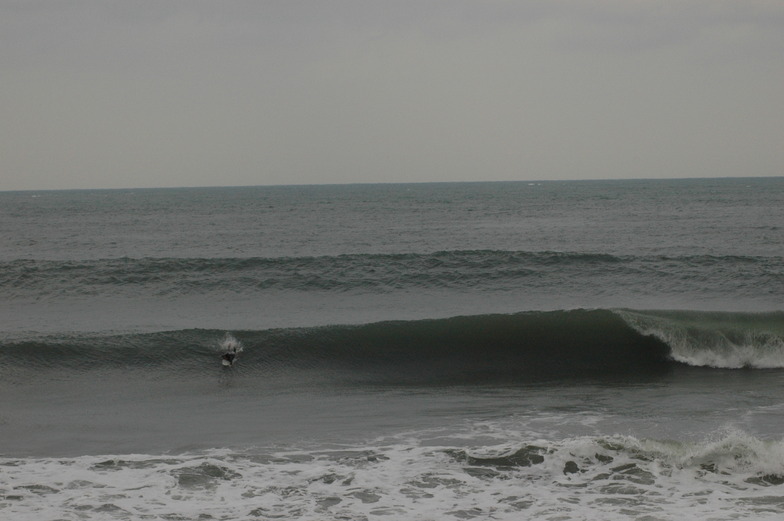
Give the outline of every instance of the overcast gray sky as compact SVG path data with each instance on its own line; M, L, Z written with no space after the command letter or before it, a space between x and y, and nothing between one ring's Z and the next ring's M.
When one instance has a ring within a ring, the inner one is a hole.
M0 190L369 182L519 180L607 178L763 176L784 175L784 0L558 1L447 0L113 1L0 0Z

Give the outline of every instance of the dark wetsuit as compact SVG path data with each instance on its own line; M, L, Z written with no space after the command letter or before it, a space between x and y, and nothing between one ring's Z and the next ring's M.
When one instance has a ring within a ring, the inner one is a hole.
M226 361L231 365L232 365L236 357L236 353L234 352L228 352L222 355L222 359Z

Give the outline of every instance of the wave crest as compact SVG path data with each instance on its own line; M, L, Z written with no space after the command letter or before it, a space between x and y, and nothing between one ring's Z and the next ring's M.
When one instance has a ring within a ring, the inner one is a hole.
M784 368L784 313L717 313L682 311L652 311L646 312L625 310L618 312L620 316L640 333L658 338L670 347L672 359L691 366L729 369L746 368L765 369Z

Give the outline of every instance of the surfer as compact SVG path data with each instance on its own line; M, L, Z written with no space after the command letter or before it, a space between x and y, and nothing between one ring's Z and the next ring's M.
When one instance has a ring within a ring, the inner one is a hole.
M222 362L224 366L232 366L237 356L237 352L236 345L229 350L225 352L222 356Z
M222 365L226 367L231 367L236 361L239 353L243 351L243 347L240 341L233 337L231 334L227 333L223 340L219 343L223 353L221 356Z

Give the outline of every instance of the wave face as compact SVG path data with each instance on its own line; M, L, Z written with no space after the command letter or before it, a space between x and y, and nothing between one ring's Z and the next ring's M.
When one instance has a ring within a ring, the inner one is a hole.
M321 377L346 381L412 384L441 384L508 383L557 378L594 378L623 375L631 377L665 371L675 363L699 366L726 368L746 367L757 368L784 367L783 313L704 313L680 311L576 310L469 316L442 319L380 322L362 325L347 325L232 332L230 337L224 331L195 329L145 334L48 336L7 342L0 347L0 367L11 368L15 366L84 370L111 367L178 372L211 369L226 341L241 342L243 349L238 365L243 371L282 375L294 372L318 372Z

